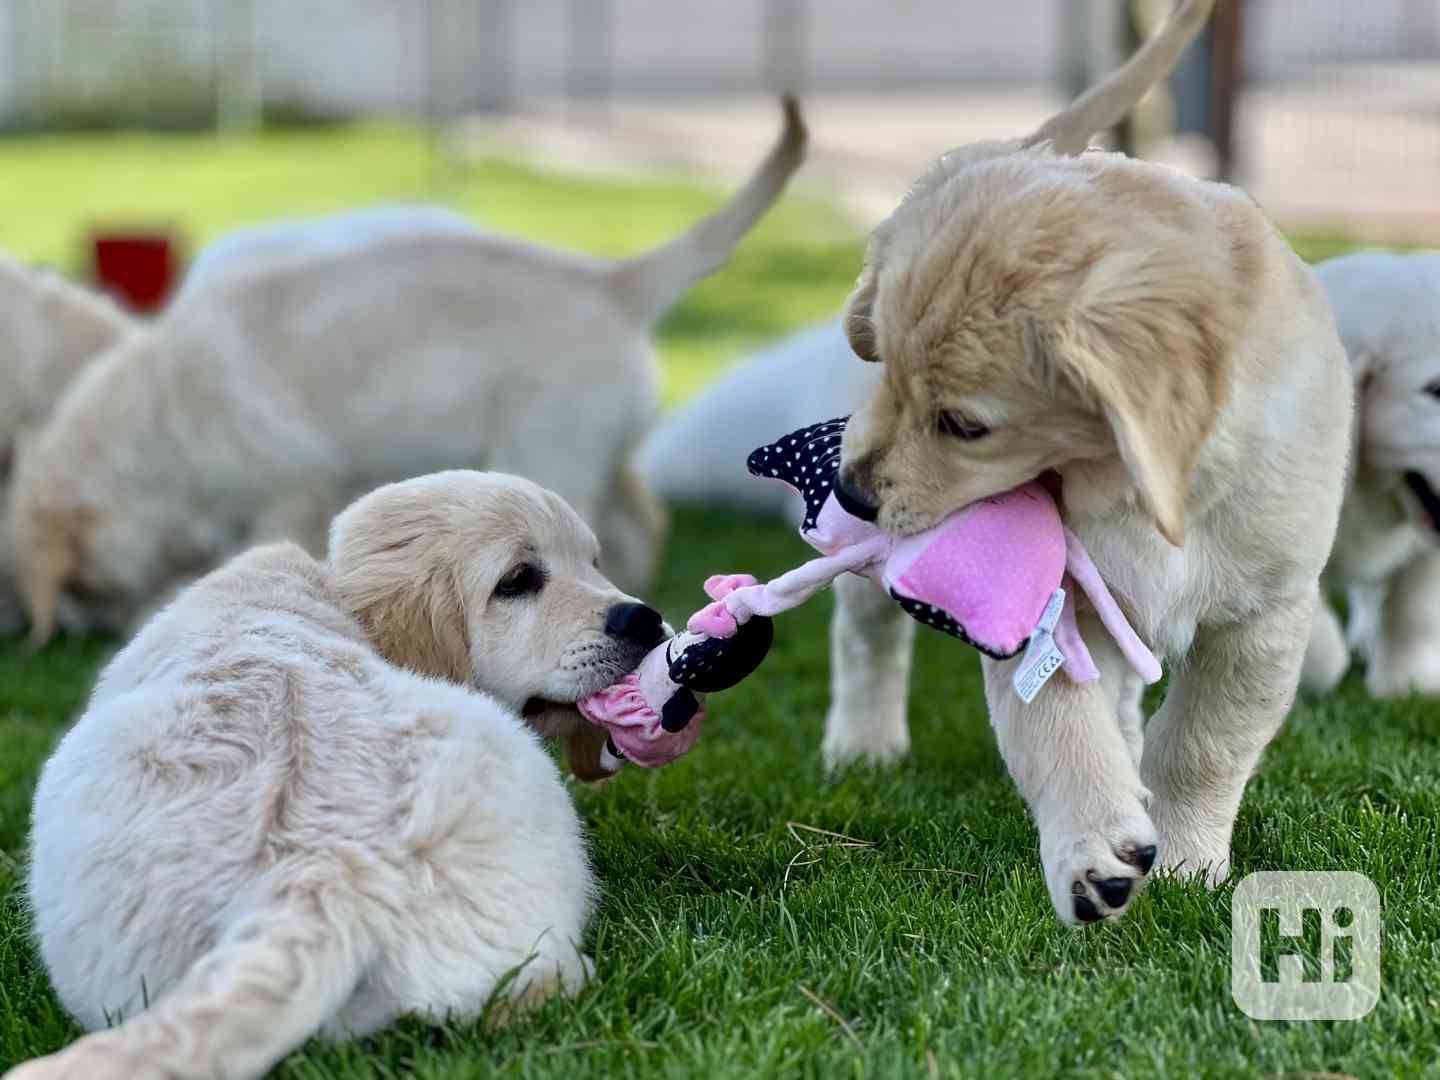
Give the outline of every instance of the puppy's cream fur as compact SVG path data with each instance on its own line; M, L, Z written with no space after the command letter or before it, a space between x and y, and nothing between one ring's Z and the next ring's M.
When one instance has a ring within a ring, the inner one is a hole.
M698 278L715 270L782 190L803 156L804 130L796 104L786 101L784 132L754 176L727 206L660 250L618 262L558 253L508 239L445 233L378 240L363 252L343 251L216 274L179 301L153 329L114 348L85 370L17 461L12 501L19 572L36 639L47 637L59 619L122 628L146 602L247 543L286 536L319 550L318 528L345 500L375 484L457 465L493 468L529 477L563 494L601 534L609 570L623 583L645 582L652 570L664 524L658 504L631 473L630 456L656 411L658 374L649 340L650 325Z
M1327 604L1319 610L1306 659L1303 685L1315 692L1329 692L1348 669L1352 648L1367 660L1366 686L1377 698L1415 693L1440 694L1440 522L1432 521L1403 479L1405 472L1419 472L1434 490L1440 491L1440 255L1367 252L1332 259L1315 269L1328 294L1353 375L1357 410L1356 453L1336 541L1326 573L1327 586L1348 593L1349 625L1345 632Z
M16 587L8 509L10 477L22 433L43 423L66 387L88 361L132 330L137 324L106 297L71 283L54 271L34 269L0 255L0 374L0 633L14 633L24 623Z
M884 364L884 380L846 430L841 482L877 507L879 525L898 534L920 531L960 506L1044 475L1061 491L1065 522L1082 539L1140 635L1172 664L1168 698L1142 734L1137 681L1091 612L1081 605L1080 628L1102 673L1100 682L1081 686L1057 677L1026 707L1009 687L1017 661L984 663L988 703L1000 750L1039 827L1042 864L1056 912L1068 923L1120 913L1144 884L1155 844L1160 867L1217 881L1229 874L1231 828L1248 776L1291 705L1339 509L1349 443L1351 404L1345 360L1322 290L1253 203L1239 191L1112 154L1083 151L1090 133L1110 123L1168 68L1208 15L1209 0L1188 0L1156 39L1115 75L1026 140L964 147L946 155L872 237L863 273L845 317L856 354ZM842 588L836 633L836 694L825 737L830 760L884 759L906 748L902 613L878 600L856 603L864 585Z
M532 695L565 705L632 669L645 649L605 634L606 611L626 598L595 569L598 541L560 498L516 477L451 471L383 488L360 500L336 521L330 561L322 564L289 542L253 549L193 585L137 635L105 669L86 711L44 768L36 794L29 896L42 956L61 1001L92 1034L66 1051L15 1070L14 1077L255 1076L316 1031L342 1037L372 1031L407 1013L435 1020L479 1015L496 988L513 1007L581 986L589 965L578 950L594 892L578 820L552 763L515 712ZM500 585L525 564L541 571L539 590L510 595Z

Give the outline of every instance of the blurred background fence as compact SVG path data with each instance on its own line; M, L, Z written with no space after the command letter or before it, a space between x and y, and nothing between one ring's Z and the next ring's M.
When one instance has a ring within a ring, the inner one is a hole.
M1114 63L1170 6L1167 0L497 0L9 0L0 7L0 128L18 131L144 126L248 128L382 115L409 116L530 151L564 152L575 158L653 158L716 170L749 150L768 125L758 97L783 86L804 91L817 118L818 172L864 217L873 216L928 156L967 138L1018 131ZM1339 222L1374 235L1440 233L1440 0L1223 0L1207 53L1197 52L1147 120L1152 134L1199 132L1211 138L1151 141L1141 148L1201 172L1231 176L1247 185L1282 220Z

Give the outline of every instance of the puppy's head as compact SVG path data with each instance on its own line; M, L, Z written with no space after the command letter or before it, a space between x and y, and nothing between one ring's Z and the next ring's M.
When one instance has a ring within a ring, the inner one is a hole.
M862 276L845 312L846 332L857 356L886 364L886 380L847 428L837 496L851 511L899 534L925 529L951 510L1071 463L1120 457L1162 534L1179 544L1189 473L1224 399L1232 327L1222 309L1235 293L1233 269L1252 254L1213 236L1215 225L1175 189L1112 155L1081 155L1093 134L1115 123L1171 69L1207 20L1213 0L1185 0L1159 33L1116 71L1025 138L964 146L943 155L871 237Z
M1183 188L1116 155L1090 154L1076 158L1024 150L980 161L899 208L874 239L846 316L852 346L861 358L885 364L885 380L847 427L838 493L850 508L895 534L921 531L959 507L1052 471L1064 476L1070 467L1122 462L1134 493L1167 540L1181 544L1190 474L1228 393L1232 349L1257 281L1258 257L1253 229L1237 227L1224 239L1198 243L1196 237L1215 228L1209 209L1192 201Z
M593 533L560 497L516 476L452 470L386 486L361 498L334 520L328 556L335 585L344 606L356 616L378 650L392 662L417 672L480 688L514 710L537 715L556 708L572 709L576 699L613 684L669 634L659 615L616 588L598 569L599 546Z
M1440 544L1440 318L1440 256L1363 252L1327 261L1316 269L1326 289L1355 379L1357 411L1356 463L1372 487L1393 493L1412 522L1434 541Z

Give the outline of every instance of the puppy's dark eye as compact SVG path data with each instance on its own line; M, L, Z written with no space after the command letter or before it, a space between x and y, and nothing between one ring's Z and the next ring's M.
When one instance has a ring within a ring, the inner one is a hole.
M1440 379L1436 379L1428 383L1424 388L1424 392L1435 399L1440 400Z
M981 438L990 433L990 428L982 424L968 419L957 413L949 411L941 411L937 419L937 427L940 433L952 437L966 441L973 441Z
M509 571L496 585L493 595L503 599L511 599L539 593L545 585L546 577L544 570L538 565L531 563L521 563Z

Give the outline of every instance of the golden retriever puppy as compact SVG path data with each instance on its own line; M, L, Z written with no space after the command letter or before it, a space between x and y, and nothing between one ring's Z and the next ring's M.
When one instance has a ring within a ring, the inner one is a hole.
M378 240L361 252L342 251L215 274L177 302L155 326L100 357L68 391L44 429L20 447L12 496L18 568L36 639L47 637L64 611L68 622L123 629L147 601L249 543L287 537L322 546L323 526L348 497L381 483L455 466L494 468L531 478L563 494L602 535L609 572L626 585L649 579L664 526L659 507L631 472L629 456L658 411L658 371L649 337L651 325L697 279L717 269L782 190L801 159L805 136L797 105L787 99L784 131L754 176L727 206L656 252L618 261L558 253L509 239L444 233Z
M1367 659L1366 688L1382 698L1412 693L1440 694L1440 315L1440 255L1367 252L1335 258L1315 268L1327 292L1350 363L1357 407L1356 448L1336 541L1326 573L1326 585L1348 594L1349 624L1344 632L1329 605L1322 605L1315 622L1302 685L1315 692L1331 691L1348 668L1352 649Z
M1345 359L1322 289L1254 204L1242 192L1112 153L1084 152L1090 134L1108 125L1168 68L1205 21L1210 0L1187 0L1160 34L1119 71L1026 139L964 147L945 155L874 234L845 316L850 345L861 358L884 365L884 379L846 429L838 491L848 507L896 535L921 531L959 507L1042 476L1059 495L1065 524L1083 541L1141 637L1172 664L1168 697L1141 736L1138 681L1083 601L1078 623L1103 677L1086 686L1056 678L1029 707L1010 688L1017 661L984 661L987 699L1000 750L1038 825L1043 871L1056 912L1071 925L1119 914L1140 890L1153 865L1218 882L1229 873L1231 827L1249 775L1292 704L1342 497L1352 408ZM856 598L864 583L844 589L835 656L844 669L826 737L831 760L892 756L905 746L903 684L895 695L892 627L909 617Z
M16 444L23 430L42 424L66 387L87 362L138 324L103 295L75 285L54 271L34 269L0 255L0 384L0 633L12 633L23 626L23 615L15 585L12 545L6 504Z
M85 713L46 763L35 796L29 894L41 954L61 1002L92 1034L66 1050L13 1071L18 1077L256 1077L311 1035L358 1036L412 1013L437 1022L480 1015L497 991L509 1008L581 986L590 965L579 950L594 891L579 822L555 767L517 713L532 698L566 706L633 669L660 634L660 616L636 604L599 573L597 539L561 498L519 478L457 470L397 484L367 495L337 519L328 564L287 542L253 549L196 583L140 632L104 670Z

